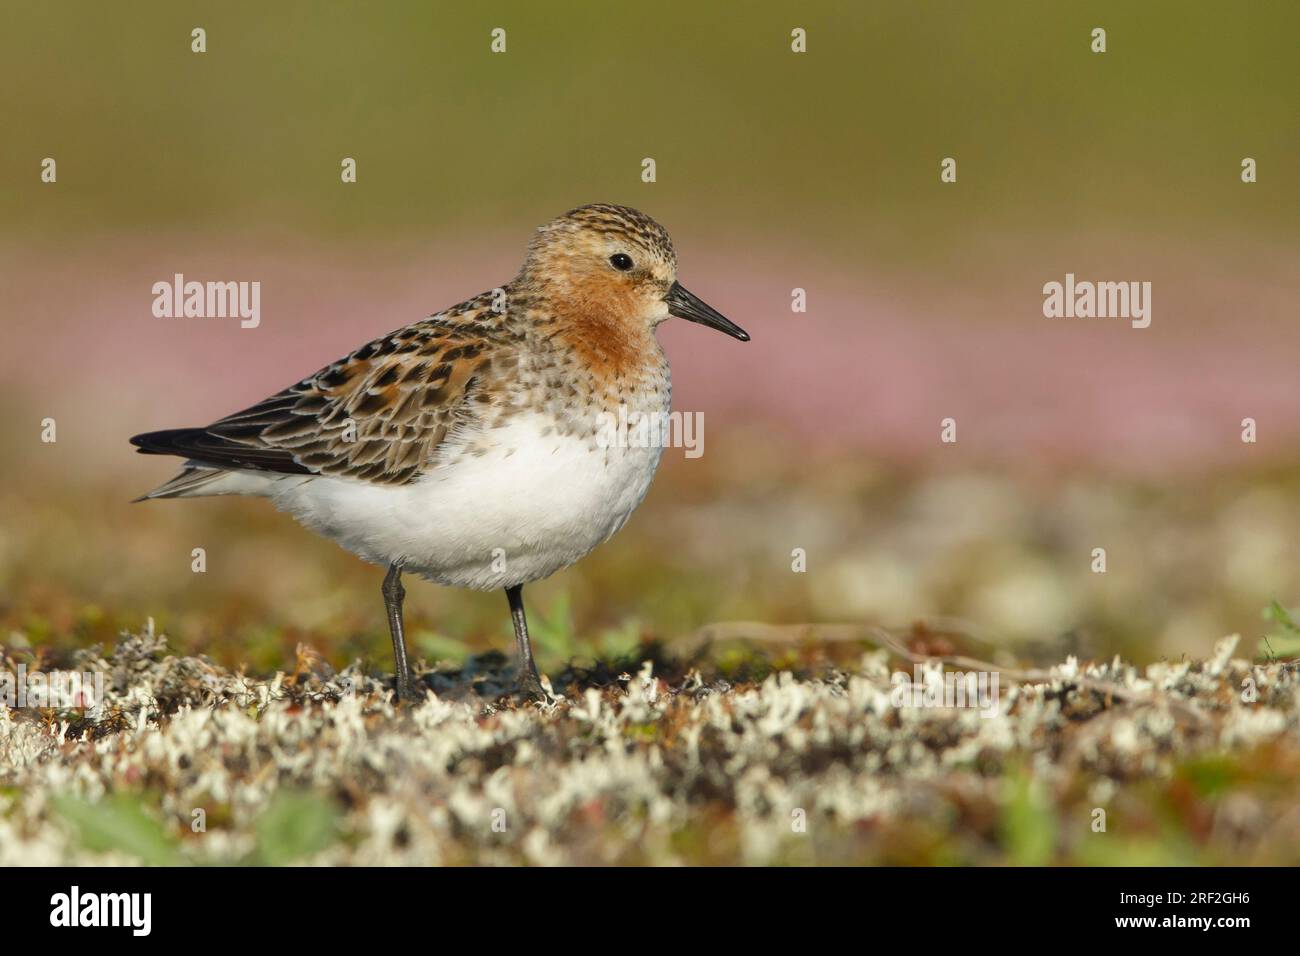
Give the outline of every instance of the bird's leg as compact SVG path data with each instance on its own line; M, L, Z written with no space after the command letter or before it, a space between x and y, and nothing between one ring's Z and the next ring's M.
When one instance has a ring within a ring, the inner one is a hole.
M390 567L384 579L382 591L386 607L396 666L396 677L397 699L402 702L412 702L416 700L415 685L410 671L404 635L402 604L405 596L405 591L401 583L401 570L399 564L393 563Z
M519 655L518 682L519 690L528 696L544 700L545 696L533 656L522 598L522 584L506 588Z

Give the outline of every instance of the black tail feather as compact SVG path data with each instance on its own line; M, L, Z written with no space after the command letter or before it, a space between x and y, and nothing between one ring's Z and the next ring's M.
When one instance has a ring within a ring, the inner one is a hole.
M129 439L141 454L172 455L227 469L251 469L293 474L314 474L312 470L298 463L287 450L236 442L203 428L181 428L139 434Z
M185 456L189 454L188 449L194 447L206 430L199 428L181 428L139 434L130 438L130 442L137 447L139 454L152 454Z

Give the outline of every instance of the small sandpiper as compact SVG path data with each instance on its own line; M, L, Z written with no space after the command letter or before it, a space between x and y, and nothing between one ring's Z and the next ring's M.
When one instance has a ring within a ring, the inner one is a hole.
M595 204L574 209L537 230L517 278L505 285L377 339L264 401L203 427L149 432L130 439L142 452L187 458L181 473L139 499L232 495L264 497L305 525L387 571L382 588L396 662L396 693L403 702L424 696L410 669L403 632L403 570L444 586L506 590L518 648L520 692L544 698L527 631L521 587L575 563L621 528L648 492L662 449L602 440L602 425L623 408L644 416L668 413L671 393L669 367L653 331L671 315L708 326L745 342L749 334L676 282L676 255L667 232L654 219L626 206Z

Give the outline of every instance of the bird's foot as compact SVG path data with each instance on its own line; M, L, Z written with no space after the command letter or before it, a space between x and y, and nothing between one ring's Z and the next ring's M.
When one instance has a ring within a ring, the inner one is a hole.
M399 673L396 682L396 702L398 706L407 707L416 706L424 700L426 688L422 681L409 674L404 675Z
M545 703L549 698L536 672L525 671L517 680L516 693L526 700L532 700Z

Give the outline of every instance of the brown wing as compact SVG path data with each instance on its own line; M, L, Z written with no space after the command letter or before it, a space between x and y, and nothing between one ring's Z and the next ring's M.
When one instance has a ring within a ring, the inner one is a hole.
M212 465L289 473L344 476L374 483L401 484L415 479L451 428L469 416L467 398L490 366L504 358L506 337L498 314L491 310L491 294L485 294L429 319L379 338L284 391L201 429L180 429L137 436L131 440L145 453L182 455Z

